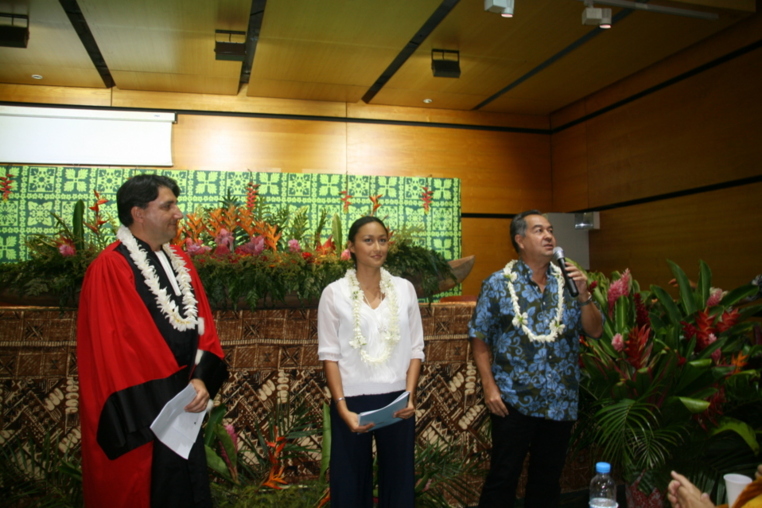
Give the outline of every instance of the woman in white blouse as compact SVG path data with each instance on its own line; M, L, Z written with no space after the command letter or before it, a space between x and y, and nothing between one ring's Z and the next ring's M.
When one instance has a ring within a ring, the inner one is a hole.
M378 459L378 507L412 508L414 504L414 456L416 388L424 355L422 323L415 290L409 281L389 274L383 267L388 251L388 231L382 221L370 215L354 221L349 231L348 246L356 267L348 270L345 276L325 288L320 299L318 314L319 358L323 363L331 398L331 437L330 486L332 508L371 508L373 504L373 464L372 441L375 436ZM411 392L407 407L397 411L394 416L403 420L374 431L373 424L359 425L359 413L384 407L405 391Z

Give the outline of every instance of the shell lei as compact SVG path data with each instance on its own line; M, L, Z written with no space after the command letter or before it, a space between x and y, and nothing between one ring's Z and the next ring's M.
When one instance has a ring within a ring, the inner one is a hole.
M506 265L503 270L504 275L511 299L514 313L514 317L512 323L514 327L520 328L531 341L540 342L554 342L558 336L562 333L566 326L562 324L564 305L564 280L560 268L551 263L551 270L557 282L557 302L556 315L550 324L550 333L542 335L536 335L528 326L528 316L526 312L522 313L518 303L518 300L513 282L517 279L518 275L512 271L517 261L513 260Z
M381 268L381 274L380 289L386 300L389 315L386 327L382 334L383 351L377 356L373 357L366 351L367 341L362 332L361 323L361 310L363 303L363 293L356 275L356 269L348 269L345 276L349 284L353 308L353 339L349 344L354 348L359 350L361 358L365 363L378 365L386 362L400 339L398 316L398 302L396 290L391 276L385 269Z
M155 297L160 310L167 318L171 325L178 331L183 331L196 328L198 324L197 313L198 313L197 302L192 291L191 278L184 261L170 248L168 243L162 245L162 249L167 256L176 274L176 279L182 295L182 300L186 310L186 315L182 316L177 305L169 296L165 288L161 288L158 276L155 269L148 261L146 252L140 247L129 229L122 225L117 232L117 237L128 250L131 258L135 263L143 276L146 284L151 292Z

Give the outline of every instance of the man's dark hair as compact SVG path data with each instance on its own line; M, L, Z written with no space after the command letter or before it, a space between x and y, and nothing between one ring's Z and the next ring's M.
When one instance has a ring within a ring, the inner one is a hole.
M348 233L348 241L354 243L360 228L369 223L374 222L379 223L384 229L388 236L388 229L385 225L382 220L374 216L363 216L355 221L351 226ZM356 259L355 254L350 251L351 256L353 261L356 263Z
M531 215L544 215L539 210L533 209L518 213L513 219L510 226L510 238L516 252L519 253L519 247L515 239L515 235L525 236L527 226L525 218Z
M139 174L127 180L117 191L117 207L119 219L122 224L128 227L134 222L131 213L132 208L136 206L145 209L151 201L157 199L160 187L167 187L172 191L175 197L179 197L180 193L180 189L174 179L167 177L151 174Z

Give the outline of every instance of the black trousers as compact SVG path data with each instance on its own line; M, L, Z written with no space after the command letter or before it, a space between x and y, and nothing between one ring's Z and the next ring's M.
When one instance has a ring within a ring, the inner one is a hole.
M203 431L200 431L187 460L181 457L157 439L154 440L151 486L151 508L212 508L211 493L204 444Z
M413 508L415 479L414 460L415 418L410 418L377 430L361 434L353 433L339 415L334 403L331 403L331 438L330 481L331 508L373 508L373 456L372 445L375 437L378 462L378 507L383 508ZM381 408L394 400L402 391L378 395L366 395L346 398L347 407L352 411L358 413Z
M560 478L564 465L572 427L574 422L566 421L561 422L523 415L514 408L506 404L510 414L505 417L491 415L493 445L491 450L490 469L481 494L479 508L513 508L515 501L518 482L523 469L523 464L527 453L529 453L528 478L524 503L524 508L553 508L558 506L560 494Z

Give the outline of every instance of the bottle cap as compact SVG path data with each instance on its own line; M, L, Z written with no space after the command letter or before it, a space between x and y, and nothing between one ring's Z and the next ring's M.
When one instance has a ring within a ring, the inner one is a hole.
M596 473L602 474L606 474L610 473L611 469L611 465L609 463L605 462L600 462L596 463Z

